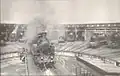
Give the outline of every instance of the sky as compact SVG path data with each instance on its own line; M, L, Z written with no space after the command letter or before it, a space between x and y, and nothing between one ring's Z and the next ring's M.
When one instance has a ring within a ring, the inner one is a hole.
M30 22L35 18L37 17L42 19L49 23L65 24L72 24L89 23L96 23L113 22L120 22L120 0L1 0L1 22L8 23L16 23L25 24Z

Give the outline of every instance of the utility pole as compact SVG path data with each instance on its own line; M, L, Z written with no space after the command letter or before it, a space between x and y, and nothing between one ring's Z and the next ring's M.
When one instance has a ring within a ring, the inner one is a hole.
M76 70L76 76L77 76L77 66L75 70Z
M29 76L28 64L27 53L28 55L27 50L26 51L25 62L26 66L25 64L26 68L26 76Z
M78 35L77 34L77 30L78 32L76 25L75 27L75 40L77 40Z

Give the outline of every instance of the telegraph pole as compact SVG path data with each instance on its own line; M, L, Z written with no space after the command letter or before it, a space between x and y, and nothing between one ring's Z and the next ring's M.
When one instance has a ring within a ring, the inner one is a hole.
M27 51L26 49L26 51L25 62L26 66L25 64L26 70L26 76L29 76L28 64L28 60L27 57L28 59L27 54L28 54Z

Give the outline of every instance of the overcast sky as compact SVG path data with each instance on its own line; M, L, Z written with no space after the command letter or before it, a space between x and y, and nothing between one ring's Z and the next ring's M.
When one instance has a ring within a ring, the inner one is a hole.
M47 20L52 23L80 23L103 22L120 22L120 0L45 0L47 1L41 0L1 0L1 22L14 23L27 23L35 17L37 16L46 20Z

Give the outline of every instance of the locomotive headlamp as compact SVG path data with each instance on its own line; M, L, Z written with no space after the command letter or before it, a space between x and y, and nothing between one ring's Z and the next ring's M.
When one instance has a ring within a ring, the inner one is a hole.
M23 33L20 33L20 35L23 35Z
M53 62L53 60L50 60L50 62Z
M70 33L70 35L73 35L73 33Z
M43 60L43 57L41 57L41 60Z
M53 56L50 57L53 59Z

